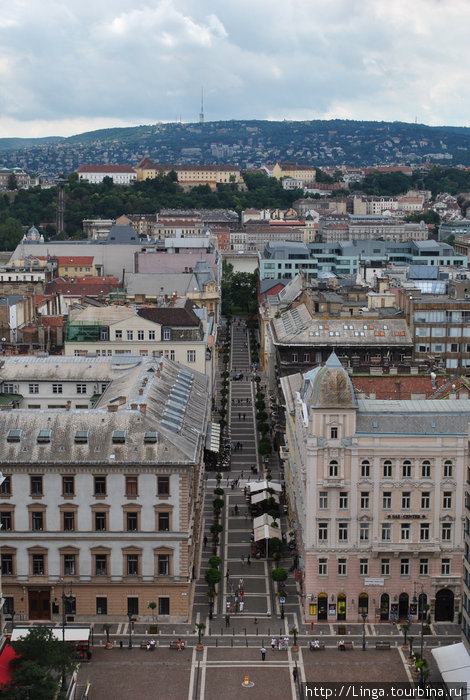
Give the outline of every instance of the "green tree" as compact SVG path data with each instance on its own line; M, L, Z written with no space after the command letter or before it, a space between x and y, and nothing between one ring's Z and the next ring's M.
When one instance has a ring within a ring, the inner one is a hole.
M219 583L222 577L222 574L220 570L212 567L207 570L205 576L206 581L212 589L213 589L216 584Z
M288 578L288 574L287 570L281 567L276 567L278 568L274 568L271 572L271 576L273 580L274 581L280 584L286 582L284 581Z
M20 221L11 217L8 217L3 225L0 226L0 250L13 250L21 240L23 237L23 230Z
M18 189L18 182L15 173L11 173L8 177L7 185L8 189L8 190L13 191Z

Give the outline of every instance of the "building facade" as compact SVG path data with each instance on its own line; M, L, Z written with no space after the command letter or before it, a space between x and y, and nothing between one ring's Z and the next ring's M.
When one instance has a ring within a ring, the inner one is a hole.
M1 432L0 467L7 479L0 485L1 557L6 610L15 610L16 619L60 621L62 587L73 595L64 612L75 620L126 620L129 615L151 620L149 601L155 601L157 621L187 621L191 615L194 568L198 562L203 484L202 474L204 443L210 404L206 378L167 360L148 359L120 369L93 410L5 410L0 413Z
M432 621L455 621L460 608L463 542L464 484L467 477L470 400L384 401L356 399L351 380L333 353L325 364L303 375L295 374L281 380L286 406L286 460L285 475L291 521L297 537L305 619L314 621L359 620L364 612L370 621L407 619L409 614L418 619L414 595L424 595Z

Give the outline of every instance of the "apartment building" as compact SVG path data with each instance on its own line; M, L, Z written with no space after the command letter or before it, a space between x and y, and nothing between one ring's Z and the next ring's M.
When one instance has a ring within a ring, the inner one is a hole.
M156 602L157 621L187 622L191 615L194 571L199 551L203 484L202 475L204 443L210 404L206 377L165 359L134 359L131 365L120 367L93 409L3 410L0 414L0 469L6 478L0 486L1 557L5 609L16 613L16 619L59 621L63 612L75 621L126 621L128 613L142 619L152 619L148 601ZM62 612L62 587L72 594ZM66 382L60 367L55 372L57 382Z
M357 399L349 376L333 352L326 364L303 374L297 373L281 379L286 408L285 480L289 503L289 516L296 535L302 586L301 587L305 621L360 621L363 613L372 622L420 617L413 596L421 594L433 621L455 621L461 606L462 557L464 540L464 484L467 477L470 400L432 400L386 401Z
M98 165L84 164L79 166L75 172L77 173L80 181L86 181L92 184L99 184L103 182L104 178L111 178L114 184L123 185L128 185L137 180L137 175L135 169L130 166L124 165Z
M159 175L167 175L171 172L175 172L177 176L178 184L191 187L202 185L207 185L215 189L218 183L224 184L235 183L239 185L244 183L240 170L237 166L227 165L168 165L154 164L148 157L144 157L136 167L137 180L155 179Z

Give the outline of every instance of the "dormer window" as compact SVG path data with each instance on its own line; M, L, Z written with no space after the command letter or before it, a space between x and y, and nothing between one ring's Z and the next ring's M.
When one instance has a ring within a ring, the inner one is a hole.
M50 443L51 441L52 431L50 430L40 430L37 437L37 443L43 444Z
M120 430L115 430L114 432L113 430L112 440L113 444L124 444L126 441L126 431Z
M7 438L7 442L20 442L21 440L22 431L19 429L12 429L8 431Z
M144 443L149 444L153 444L157 443L157 433L155 432L146 432L144 435Z
M75 434L75 436L74 440L75 444L87 444L88 442L88 431L86 430L77 430Z

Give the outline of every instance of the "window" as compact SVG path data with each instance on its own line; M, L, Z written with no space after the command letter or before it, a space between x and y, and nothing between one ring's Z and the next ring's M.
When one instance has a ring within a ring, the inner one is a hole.
M408 558L404 559L401 559L400 564L400 575L403 576L409 576L410 572L410 567Z
M63 557L63 570L65 576L76 576L76 555L72 554L65 554Z
M122 330L115 330L115 340L122 340Z
M419 561L419 575L422 576L428 576L429 572L429 562L428 558L421 558Z
M43 513L42 511L32 511L31 516L31 527L32 531L42 531L44 522Z
M63 476L62 479L62 487L63 495L74 495L74 476Z
M126 530L129 532L138 530L138 513L136 512L127 512L126 515Z
M14 575L13 554L1 554L1 567L2 575Z
M291 360L293 363L297 363L298 361L298 353L296 352L292 352L291 358L293 359Z
M422 478L430 478L431 474L431 464L429 460L426 460L422 462L421 469L421 474Z
M381 575L384 576L390 576L390 559L386 558L381 560Z
M344 542L348 541L349 531L348 523L340 523L342 522L338 523L338 541L343 542Z
M443 558L441 562L441 575L445 576L449 576L451 573L451 560L448 558Z
M130 554L126 556L126 571L127 575L132 576L137 576L139 572L139 559L137 554Z
M173 361L175 360L175 352L174 350L170 350L170 355L169 359Z
M390 492L383 492L382 503L382 508L388 510L392 508L392 493Z
M0 529L3 531L11 531L13 527L12 522L12 512L8 511L6 512L0 512Z
M114 430L112 434L112 443L115 444L125 444L127 431L125 430Z
M343 510L347 510L349 506L348 505L348 492L340 492L339 495L339 509Z
M30 487L32 496L43 496L43 476L30 476Z
M369 506L370 502L369 492L361 492L360 499L360 509L365 510L369 509L370 505Z
M94 495L97 496L105 496L106 494L106 477L104 476L95 476L94 479Z
M126 496L137 496L138 492L138 480L137 476L126 476L125 481L125 492Z
M170 575L170 554L158 554L158 576L166 576Z
M107 598L105 597L97 597L96 600L96 614L99 615L107 615Z
M386 460L383 464L383 477L386 478L391 478L392 476L392 463L390 460Z
M150 341L154 341L155 339L155 330L149 330L148 333L148 340Z
M391 524L389 523L382 523L381 528L381 540L384 542L390 542L391 540Z
M360 559L359 562L359 575L362 576L368 576L369 574L369 560L367 559Z
M196 361L196 351L194 350L187 350L187 362L190 363L195 363Z
M401 508L407 510L411 509L411 492L404 492L402 493L401 504Z
M451 541L452 537L452 524L450 523L444 523L442 524L442 528L441 537L442 541Z
M168 597L159 597L158 602L158 614L161 615L169 615L170 613L170 598Z
M11 477L10 475L6 476L4 474L4 480L2 484L0 486L0 495L3 496L10 496L12 492L11 489Z
M451 509L452 507L452 492L448 491L444 491L446 492L443 492L443 509Z
M430 509L430 492L423 492L421 495L421 509L428 510Z
M43 554L32 554L32 576L42 575L46 574L45 573L45 558Z
M14 597L6 596L5 595L3 608L2 610L4 614L13 614L14 610L15 610L14 601Z
M164 328L163 331L163 336L162 340L167 340L165 341L171 340L171 329L169 328Z
M320 558L318 561L318 575L321 576L327 576L328 574L328 560L325 558Z
M13 383L4 383L3 386L3 393L7 394L11 394L15 393L14 391L14 387Z
M361 477L364 478L369 478L370 476L370 465L369 461L365 460L361 463Z
M347 560L342 558L343 559L338 559L338 576L347 576Z
M420 541L425 542L429 541L430 537L430 525L427 523L421 523L420 526Z
M405 478L411 478L411 463L409 460L405 460L402 465L402 477Z
M170 496L170 477L166 476L157 477L157 494L160 496Z
M63 516L63 527L64 531L74 531L75 529L75 513L72 511L64 511Z
M327 542L328 540L328 523L319 523L318 526L318 538L319 542Z
M106 520L107 520L106 516L107 516L106 512L101 511L97 511L94 513L95 523L95 531L106 531Z
M369 531L370 533L369 523L360 523L359 538L361 543L362 542L368 542L369 540Z
M137 333L137 340L140 341L144 341L144 331L142 330L138 330Z
M95 557L95 576L106 576L108 571L107 556L106 554L96 554Z
M408 523L402 523L400 526L400 537L401 541L410 541L411 529L411 525Z
M28 388L30 394L39 394L39 384L35 383L30 383Z
M87 392L87 387L86 383L77 383L76 386L76 393L79 394L86 394Z
M158 531L169 531L170 527L170 516L169 512L159 512L158 515Z
M309 363L310 361L310 353L304 353L303 360L304 358L304 362Z
M447 459L444 463L444 468L443 470L444 478L452 478L453 474L453 465L452 461L448 460Z
M328 507L328 492L326 491L320 491L319 494L319 509L327 509Z
M53 394L62 394L63 392L63 385L59 383L53 383L52 386L52 390Z
M338 477L338 463L336 460L332 460L329 464L329 476L330 478L334 478Z
M128 330L127 329L126 334L127 341L132 341L133 339L133 332L132 330Z
M336 427L332 427L330 430L330 438L333 439L337 439L338 437L338 428Z

